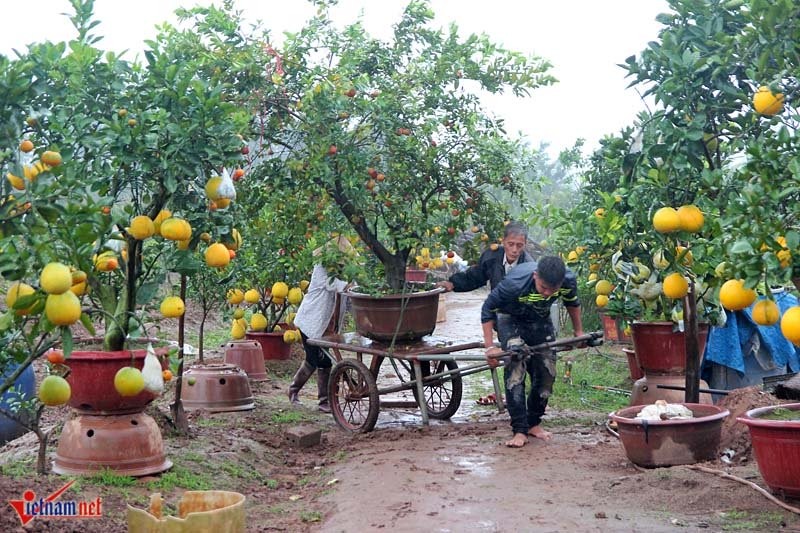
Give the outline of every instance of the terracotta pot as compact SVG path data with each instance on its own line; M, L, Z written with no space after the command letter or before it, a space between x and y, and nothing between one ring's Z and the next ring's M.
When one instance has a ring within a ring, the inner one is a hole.
M178 506L178 516L161 516L162 499L158 498L157 508L153 509L152 496L150 510L138 509L128 505L127 510L128 531L166 532L175 533L193 533L201 531L219 533L244 533L246 529L245 496L237 492L221 491L185 491Z
M762 407L750 410L736 420L747 425L750 433L753 451L761 476L772 491L783 496L800 499L800 402L775 406ZM778 408L796 411L797 417L793 420L771 420L763 418Z
M27 399L36 396L36 387L34 370L33 365L29 365L14 382L14 387L22 393L22 398ZM0 445L4 444L26 433L28 430L0 412ZM15 402L20 399L19 393L7 391L0 396L0 409L5 410L9 409L10 404ZM19 365L11 364L0 376L0 382L2 382L14 372L15 372Z
M218 412L250 410L254 408L254 400L247 376L242 369L230 364L209 364L207 365L194 365L185 371L182 378L181 399L186 410L204 409L210 412Z
M244 341L243 340L227 342L223 347L225 350L224 362L239 367L245 372L251 381L262 381L267 379L267 376L261 344L256 341Z
M245 338L259 343L261 347L263 358L265 360L285 360L290 358L291 352L291 345L283 342L283 331L279 332L247 332ZM284 324L279 324L283 330L292 329Z
M69 405L80 412L88 414L103 415L133 413L141 411L157 397L146 390L133 397L121 397L114 387L114 378L118 370L126 366L133 366L142 370L147 350L139 350L109 351L95 350L73 351L65 364L71 369L67 380L71 387L72 392ZM160 356L166 355L168 348L157 348L155 353ZM162 358L162 366L166 368L165 364Z
M673 331L675 324L671 322L642 322L636 321L631 325L634 348L639 365L645 374L668 375L684 374L686 365L686 351L685 332ZM708 323L702 323L698 325L699 332L698 345L699 357L702 358L708 334L709 327Z
M53 471L60 474L89 474L108 468L121 475L142 476L163 472L171 467L172 463L166 458L160 429L153 418L143 413L108 416L80 415L67 421L61 433L53 465Z
M426 282L428 272L425 270L407 269L405 273L405 282Z
M622 348L623 353L626 355L628 364L629 372L631 379L635 381L644 377L644 374L636 358L635 350L628 348Z
M634 419L643 406L626 407L608 416L617 423L619 437L627 456L634 464L645 467L657 467L690 464L715 459L719 444L723 419L729 415L729 411L713 405L688 403L682 403L695 414L693 419L647 421Z
M415 340L433 332L436 324L439 296L445 289L437 288L432 290L412 293L377 296L348 292L351 301L356 330L361 335L376 340L390 341L394 338L398 340Z
M631 337L625 333L620 320L609 316L604 313L600 313L603 327L605 341L629 343L631 342Z

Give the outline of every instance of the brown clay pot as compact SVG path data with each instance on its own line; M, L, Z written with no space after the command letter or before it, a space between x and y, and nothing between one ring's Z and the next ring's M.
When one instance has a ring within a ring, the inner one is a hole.
M254 332L256 331L247 332L245 338L257 342L261 345L263 360L285 360L290 358L291 352L291 345L284 342L283 337L284 332L288 329L297 329L284 323L280 323L281 332Z
M432 290L412 293L375 296L351 292L346 293L351 300L356 330L360 335L376 340L389 341L393 339L405 341L418 339L433 332L436 324L439 296L445 289L438 288Z
M163 472L171 467L172 463L166 458L160 429L153 418L143 413L110 416L104 415L79 415L67 421L61 433L53 465L53 471L60 474L89 474L107 468L121 475L142 476Z
M630 376L633 381L635 381L645 376L636 358L635 351L630 348L622 348L622 352L626 354Z
M185 371L182 378L181 397L185 410L203 409L212 412L238 411L254 409L254 400L246 373L239 367L229 364L208 364L206 365L193 365Z
M729 411L713 405L688 403L684 405L693 412L695 418L680 420L668 420L648 421L634 419L643 406L626 407L608 416L617 423L619 437L627 456L634 464L644 467L661 467L695 463L715 459L719 444L723 419L729 415Z
M427 281L427 270L407 269L405 273L405 281L414 283Z
M224 362L241 368L247 375L251 381L263 381L267 379L267 376L261 344L255 341L241 340L226 343L223 347L225 351Z
M639 365L646 375L677 375L685 373L686 363L686 332L674 331L674 322L642 322L636 321L631 324L634 348ZM709 329L708 323L699 323L698 328L698 351L701 358L704 351Z
M761 475L765 482L772 491L785 497L800 499L800 403L792 403L758 408L747 411L743 416L738 417L737 421L747 425L750 433L754 455ZM774 420L762 418L778 408L788 409L796 412L796 418L792 420Z

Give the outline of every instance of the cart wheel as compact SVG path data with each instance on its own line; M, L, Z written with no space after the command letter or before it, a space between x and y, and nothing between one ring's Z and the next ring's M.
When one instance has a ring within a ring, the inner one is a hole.
M453 374L433 381L424 383L423 388L428 414L431 418L444 420L453 416L459 408L462 397L462 379L460 374ZM421 362L423 376L427 376L440 373L446 370L454 370L458 368L456 361L431 361L429 362ZM416 399L419 404L417 389L413 386L412 390ZM415 378L412 366L411 377Z
M332 371L329 384L329 397L333 416L338 425L345 430L353 432L369 432L375 427L380 407L378 391L374 376L366 366L359 361L351 359L345 359L336 364Z

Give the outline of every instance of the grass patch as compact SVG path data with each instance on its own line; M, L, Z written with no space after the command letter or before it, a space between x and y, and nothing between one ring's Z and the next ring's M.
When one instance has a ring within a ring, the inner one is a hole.
M752 513L745 511L732 510L720 514L723 521L722 528L723 531L777 531L782 527L783 519L782 515L777 512L768 512Z
M135 486L137 483L136 479L130 476L121 475L110 469L104 469L88 476L83 476L85 481L94 485L113 487L128 487Z
M196 424L200 427L221 427L227 425L228 419L221 417L211 417L209 418L201 418L196 421Z
M36 470L35 463L33 457L5 463L0 465L0 475L11 477L15 479L26 477L30 477L35 474Z
M300 513L300 519L304 522L317 522L321 521L322 516L319 511L304 511Z
M273 490L278 488L279 487L279 483L277 480L273 479L267 479L264 483L264 485L268 488Z
M629 374L626 361L622 357L607 349L599 350L586 349L561 353L557 364L556 382L548 405L556 409L568 409L584 411L593 411L605 414L627 406L629 402L629 396L622 394L591 388L595 385L625 389L630 389ZM568 366L567 361L572 361L571 373L572 383L567 382L564 377Z
M271 422L278 424L288 424L314 420L313 418L299 411L279 411L271 414Z
M153 490L168 491L176 488L180 488L188 490L208 490L212 488L213 484L213 480L212 476L194 473L183 467L179 466L175 466L169 471L162 474L159 480L148 483L148 490Z

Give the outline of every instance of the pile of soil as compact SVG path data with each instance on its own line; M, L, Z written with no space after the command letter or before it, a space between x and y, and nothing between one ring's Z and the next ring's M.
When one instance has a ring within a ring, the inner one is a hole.
M726 450L733 450L734 454L732 461L742 463L752 461L752 446L748 427L744 424L737 421L737 417L744 415L747 411L756 408L785 403L771 394L764 391L758 386L749 387L731 390L717 405L730 411L730 415L723 421L719 451L722 453Z

